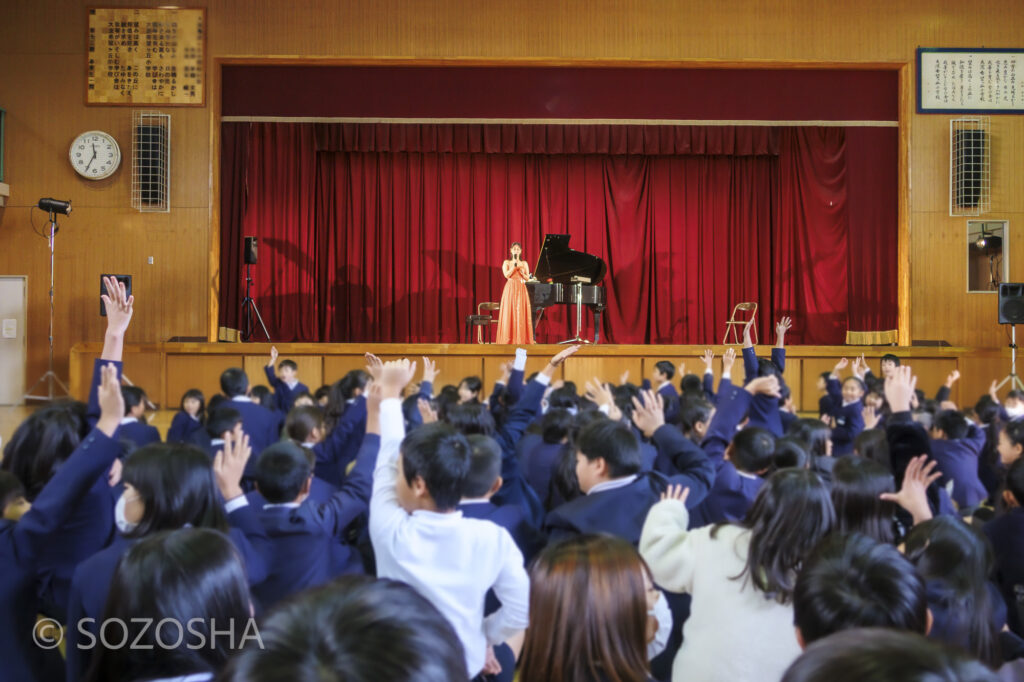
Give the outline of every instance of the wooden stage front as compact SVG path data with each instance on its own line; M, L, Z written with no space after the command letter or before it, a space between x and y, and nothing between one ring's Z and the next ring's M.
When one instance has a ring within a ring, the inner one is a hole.
M815 386L819 374L832 368L839 358L865 354L877 374L879 357L891 351L913 366L920 388L933 395L950 371L957 368L963 377L953 390L953 400L967 406L987 391L991 380L1005 376L1009 370L1009 350L941 347L795 346L788 348L785 376L800 412L816 412L818 396ZM198 387L208 397L219 392L219 374L228 367L244 367L253 385L266 383L263 368L269 359L270 343L160 343L156 344L129 344L125 346L124 373L133 383L145 389L151 401L163 408L176 408L185 390ZM422 363L420 356L429 356L437 362L440 372L438 386L457 383L463 376L476 375L483 379L487 391L499 373L500 365L514 356L514 347L485 344L335 344L277 343L281 358L291 358L298 363L300 380L312 389L341 378L349 370L364 367L363 354L368 351L386 360L405 356ZM563 367L559 375L580 385L594 377L615 383L627 369L632 382L639 384L659 359L686 363L687 372L701 373L704 365L698 358L706 346L632 345L597 345L585 347ZM103 350L100 342L74 345L70 358L70 390L74 397L85 400L95 357ZM538 369L563 346L539 345L529 347L528 373ZM714 346L716 373L720 371L720 356L727 346ZM743 379L739 357L732 376L737 382ZM768 356L770 346L758 346L759 355Z

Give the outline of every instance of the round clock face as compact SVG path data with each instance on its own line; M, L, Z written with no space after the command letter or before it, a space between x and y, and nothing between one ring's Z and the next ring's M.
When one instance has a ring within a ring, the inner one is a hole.
M89 131L80 135L73 141L69 151L69 159L74 170L84 178L96 180L108 177L117 169L121 161L121 154L118 144L112 136L102 131Z

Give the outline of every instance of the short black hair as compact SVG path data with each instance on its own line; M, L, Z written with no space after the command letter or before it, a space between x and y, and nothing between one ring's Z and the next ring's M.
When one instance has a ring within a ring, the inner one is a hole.
M947 439L955 440L963 438L967 435L969 428L965 418L962 413L956 410L943 410L936 413L933 423L933 428L938 429L943 431Z
M563 386L559 388L552 390L547 397L548 408L574 408L578 406L579 398L574 389L567 386Z
M929 639L917 633L897 631L890 628L860 628L839 632L814 643L786 671L781 682L890 682L998 682L999 678L994 672L959 649Z
M813 418L801 418L794 421L787 429L787 435L791 435L803 443L809 454L813 457L826 456L830 438L830 429L822 420Z
M208 435L212 438L220 438L225 432L232 431L236 425L242 423L242 418L241 414L237 409L227 406L216 407L211 410L208 416L205 427Z
M285 421L285 432L289 438L299 443L305 443L315 429L323 428L324 421L323 412L319 407L309 405L296 407L289 411Z
M243 369L235 367L226 370L221 374L220 381L221 389L225 396L229 398L245 395L249 388L249 380L247 375Z
M463 647L451 624L430 602L411 587L401 582L359 575L342 577L325 586L304 592L277 607L260 624L261 646L247 646L232 657L218 679L224 682L279 682L295 680L314 680L324 682L468 682Z
M831 495L837 518L836 531L840 533L861 533L881 542L890 543L895 540L893 521L896 508L893 502L880 499L882 494L895 492L895 482L891 470L876 462L859 456L852 455L838 458L833 467Z
M736 434L732 439L730 458L736 468L740 471L751 474L766 470L771 470L774 463L775 439L773 435L765 429L757 427L746 427Z
M675 375L676 369L673 363L665 360L655 362L654 368L662 374L669 380L673 379Z
M884 354L880 359L881 362L889 361L893 362L897 366L901 366L901 361L899 357L893 354L889 353L890 354Z
M888 440L884 429L868 429L861 432L854 440L854 450L856 454L866 459L877 462L887 470L891 471L891 463Z
M289 368L294 371L298 371L298 364L293 360L289 359L285 359L280 361L278 365L279 369L285 368Z
M257 459L255 479L260 493L268 503L275 504L289 503L296 500L313 470L304 448L290 441L284 441L272 445L264 450Z
M574 419L573 415L566 409L550 409L542 418L540 424L542 439L545 443L552 444L559 443L568 436L572 427Z
M851 376L844 379L843 384L844 385L848 382L852 381L855 382L862 392L867 393L867 385L863 380L855 376Z
M197 415L201 422L205 422L206 401L204 395L201 390L194 388L188 390L183 394L179 406L180 411L184 411L184 402L188 399L196 399L200 404Z
M589 462L602 457L605 461L611 478L617 478L631 475L641 471L641 455L639 441L629 426L624 423L603 419L589 424L579 433L575 442L576 448Z
M926 634L928 621L925 583L914 567L894 546L857 533L833 533L822 542L805 561L797 577L793 601L794 621L806 644L846 629L868 627L886 627Z
M265 408L270 409L274 409L274 401L273 394L269 387L262 385L253 386L250 392L250 396L253 402Z
M787 436L776 439L773 457L773 464L776 469L788 468L805 469L809 467L810 461L810 457L802 443L793 436Z
M470 470L470 447L465 437L451 426L443 423L434 423L421 426L406 436L401 446L403 473L407 483L411 485L417 476L422 478L430 495L439 511L448 511L454 509L461 499Z
M474 393L478 393L482 390L483 386L482 380L477 376L469 376L464 378L460 381L460 385L465 384L468 390Z
M680 390L683 395L697 395L702 396L704 395L702 378L692 373L691 374L687 374L680 379Z
M494 418L486 404L478 402L461 403L452 404L447 407L443 419L451 426L464 435L478 434L483 435L492 435L497 430Z
M502 458L502 451L500 445L490 436L475 434L466 437L470 447L470 470L466 480L463 492L463 497L472 498L480 498L487 494L491 487L501 474Z
M145 404L146 394L142 389L136 386L121 386L121 392L125 407L124 415L128 415L132 409L141 404Z

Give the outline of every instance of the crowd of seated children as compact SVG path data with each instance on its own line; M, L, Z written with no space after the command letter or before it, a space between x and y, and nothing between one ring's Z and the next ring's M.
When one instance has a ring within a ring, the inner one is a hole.
M793 322L780 319L772 359L758 359L746 332L744 384L732 384L733 349L726 351L717 388L712 352L703 354L703 378L665 360L655 364L649 387L593 379L583 392L554 376L579 347L566 349L528 378L523 350L503 368L488 401L478 376L436 388L438 366L366 357L366 370L354 370L314 398L298 380L297 364L271 351L264 397L238 367L223 372L219 397L187 391L165 439L145 423L145 392L119 383L124 339L136 303L117 282L109 281L104 349L95 365L88 404L58 403L32 412L6 445L0 470L4 675L12 679L281 681L314 675L323 680L514 680L552 682L731 680L955 679L990 680L1024 666L1018 598L1024 588L1024 418L1024 395L987 395L966 411L949 401L959 374L953 371L932 401L918 391L912 368L887 355L876 379L863 357L837 364L825 381L817 419L801 419L786 402L784 337ZM175 647L142 650L112 646L97 635L110 618L130 623L129 637L145 643L178 639L173 623L193 623ZM65 625L66 648L44 650L32 638L39 615ZM227 622L235 623L231 635L212 637ZM131 619L165 623L147 631ZM204 637L216 645L189 648Z

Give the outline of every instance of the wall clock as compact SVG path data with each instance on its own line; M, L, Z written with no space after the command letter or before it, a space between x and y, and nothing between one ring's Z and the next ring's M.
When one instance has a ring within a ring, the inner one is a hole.
M81 133L72 143L69 152L69 157L72 167L78 174L87 179L96 180L106 178L113 174L119 166L121 161L121 151L116 141L110 134L96 130Z

